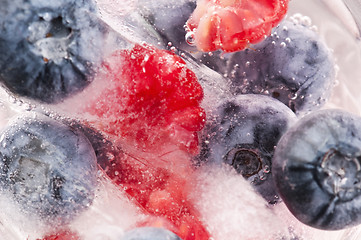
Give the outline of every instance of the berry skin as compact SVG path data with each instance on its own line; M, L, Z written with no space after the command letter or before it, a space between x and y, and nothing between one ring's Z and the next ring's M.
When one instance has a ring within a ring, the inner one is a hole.
M361 172L360 164L361 154L361 118L341 110L328 109L312 113L301 119L281 138L275 152L273 160L273 176L280 195L291 212L302 222L313 227L328 230L337 230L356 225L361 223L361 196L360 192Z
M288 106L297 114L302 114L321 107L329 97L335 80L335 66L331 52L317 34L309 26L302 23L302 16L299 20L295 18L292 20L286 20L281 23L265 41L256 45L249 49L232 54L228 62L227 76L232 80L232 89L235 94L242 94L249 93L269 95L279 100Z
M220 49L227 52L232 52L244 49L251 43L256 43L262 41L266 35L270 34L272 28L276 26L287 12L288 4L288 0L258 0L250 1L228 0L198 0L197 7L188 21L187 24L189 31L194 32L195 43L198 49L205 52Z
M210 236L199 217L198 211L189 199L190 194L196 191L193 184L188 184L195 181L194 169L190 165L191 160L188 158L181 159L177 156L173 155L171 159L166 159L160 156L156 159L136 157L132 157L125 153L123 159L117 158L120 162L115 162L113 167L107 171L108 174L115 170L119 175L111 174L115 177L115 183L120 185L124 189L131 199L139 204L146 214L164 219L170 223L173 227L150 221L145 222L139 226L165 226L170 229L184 240L194 240L209 239ZM155 161L162 162L163 167L156 166ZM178 165L174 168L175 161Z
M68 223L92 203L97 182L96 177L97 169L95 153L87 138L79 131L54 120L39 114L26 114L13 120L4 130L1 135L0 158L0 188L18 203L22 211L32 217L40 218L45 223L50 223L54 226Z
M96 129L91 126L87 123L84 123L73 120L69 121L65 121L64 123L69 126L83 133L85 137L89 140L94 150L97 159L97 163L101 169L103 169L106 174L114 181L118 181L119 175L122 171L122 165L121 160L125 158L123 150L118 146L114 144L109 140L100 132Z
M137 228L127 232L125 234L121 240L182 240L178 236L171 232L167 230L162 228L152 227L140 227L142 228Z
M198 152L198 144L197 131L203 128L205 117L204 110L199 106L203 96L203 91L194 73L186 67L185 62L178 56L168 51L160 50L148 45L135 45L133 49L117 51L104 62L104 76L100 76L102 81L107 81L108 86L99 97L92 100L86 111L98 118L94 123L99 129L119 139L125 139L129 143L133 142L135 147L151 151L158 149L164 145L169 144L178 145L183 149L192 153Z
M1 2L0 11L0 49L1 53L0 60L0 81L12 92L18 95L27 97L47 103L56 103L73 94L80 91L89 84L96 65L102 62L102 50L105 44L104 39L109 30L95 15L95 2L89 1L60 0L55 4L36 1L12 0L6 0Z
M272 161L271 160L278 141L288 128L291 125L295 122L296 118L292 111L278 101L266 96L249 94L251 95L238 95L235 99L225 100L219 103L209 121L202 132L202 150L197 160L201 162L204 161L211 163L220 164L224 163L230 165L240 174L253 183L256 189L268 202L273 203L277 200L275 188L273 184L271 172Z
M48 235L41 239L37 239L40 240L80 240L80 237L76 234L68 230L62 230L55 234Z

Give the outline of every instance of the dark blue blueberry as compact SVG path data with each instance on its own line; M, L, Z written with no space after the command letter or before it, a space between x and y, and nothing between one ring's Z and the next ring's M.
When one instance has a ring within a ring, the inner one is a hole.
M88 139L78 130L39 114L24 115L12 120L2 133L0 139L0 190L8 192L19 205L22 211L31 216L35 216L47 223L62 224L69 222L92 203L97 182L97 165L95 153Z
M273 31L272 35L262 42L253 46L249 49L244 50L231 55L228 64L227 76L232 80L232 90L237 94L242 94L249 93L269 95L279 100L285 104L296 113L304 113L321 107L329 97L335 80L335 66L331 52L316 33L309 25L305 25L300 21L292 20L285 20L277 27Z
M116 181L122 177L121 174L122 163L121 162L124 158L124 153L120 147L114 144L109 140L100 132L94 128L84 123L79 122L74 120L65 121L67 125L80 131L85 135L91 144L94 150L97 160L98 165L102 168L107 175L114 181Z
M276 149L273 160L273 177L280 195L289 209L301 222L320 229L334 230L361 224L361 117L339 110L322 110L310 114L303 118L283 135Z
M172 232L167 230L163 228L151 227L140 227L127 232L125 234L121 240L180 240L182 239Z
M263 195L265 199L271 203L275 202L278 198L274 187L271 173L272 169L272 164L271 160L273 156L274 150L280 138L288 128L296 119L294 113L282 103L268 96L249 94L251 95L239 95L233 99L227 99L219 102L212 115L208 116L208 121L202 133L202 146L201 153L197 160L201 162L205 161L209 163L219 164L223 163L231 165L240 174L253 183L255 188Z
M148 0L140 2L140 9L141 13L148 22L154 27L161 37L164 45L168 45L169 42L174 46L180 49L189 51L192 50L196 50L196 48L189 45L186 41L186 31L184 27L189 17L196 7L196 1L192 0L173 0L167 1Z
M96 17L95 5L91 0L87 1L83 0L79 1L71 0L50 1L24 0L6 0L1 2L0 11L0 81L10 90L16 94L49 103L59 102L68 96L81 90L90 83L95 66L101 63L105 44L105 37L110 31L106 25Z

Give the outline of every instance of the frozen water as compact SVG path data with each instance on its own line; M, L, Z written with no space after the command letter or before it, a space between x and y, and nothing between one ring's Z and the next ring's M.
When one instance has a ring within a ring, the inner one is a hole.
M232 170L225 168L220 171L208 169L200 169L198 178L196 183L198 191L192 196L192 200L199 210L202 218L215 240L223 239L238 240L242 237L247 237L253 239L291 239L297 236L301 239L328 240L360 239L361 231L357 228L336 232L329 232L312 229L301 224L293 218L283 204L269 206L241 176L235 174ZM338 74L338 83L335 87L333 96L326 107L339 107L361 115L360 99L361 81L361 71L358 70L361 65L360 46L358 29L347 11L337 5L341 1L291 0L289 15L299 12L310 17L317 30L337 56ZM112 184L110 180L100 174L99 179L99 187L93 205L70 225L70 229L76 231L84 239L119 239L127 229L131 228L139 221L145 218L140 208L130 201L124 192ZM134 42L148 41L157 46L159 37L155 31L149 27L135 10L141 0L98 0L101 17L106 22L123 36ZM0 199L0 234L3 239L13 240L39 237L44 230L35 224L29 221L3 196ZM190 57L185 57L189 66L196 74L204 88L205 96L203 106L209 114L212 110L213 103L221 99L230 97L227 80L221 75L197 63ZM94 82L90 87L76 97L56 106L37 106L42 111L57 111L77 118L88 119L90 116L83 115L78 111L86 102L87 97L100 93L99 89L105 87L101 82ZM33 103L27 103L17 99L11 99L1 88L0 93L0 129L4 126L12 115L29 108ZM337 16L331 11L326 11L324 3L336 12ZM106 44L114 46L115 38Z
M214 109L214 102L218 102L222 99L229 98L232 96L231 94L229 81L220 74L202 64L199 64L191 55L184 53L183 56L187 63L187 67L189 67L196 75L199 81L202 86L204 93L204 98L202 102L202 107L206 110L207 115L211 114Z
M117 187L106 177L100 171L99 176L99 188L93 203L86 212L82 214L69 225L69 229L77 233L81 239L88 240L118 240L123 236L124 232L130 229L138 222L147 218L142 213L141 209L131 202L123 190ZM48 232L53 233L54 229L52 226L41 224L41 220L30 219L19 210L15 203L9 202L9 198L2 193L0 200L0 206L2 210L0 213L0 239L5 240L34 240L44 236L44 233Z
M117 31L127 39L132 42L141 42L145 41L154 45L157 46L159 42L159 37L155 30L149 25L136 9L139 0L126 0L122 1L114 0L97 0L98 4L101 18L115 30Z
M329 232L313 229L301 224L291 215L283 204L268 207L263 198L258 195L242 177L233 173L227 168L219 172L202 168L197 185L199 189L193 199L207 227L215 239L231 239L240 240L239 236L249 237L255 239L275 239L283 237L290 239L297 236L301 239L328 240L357 239L361 232L356 228L344 231L334 232ZM333 12L325 10L325 7L321 1L302 0L293 0L290 4L290 16L297 12L309 16L323 39L334 52L337 57L336 61L339 69L338 76L338 83L335 87L332 98L325 107L339 107L360 114L361 110L359 103L361 84L357 79L361 79L361 71L355 71L355 66L360 66L360 44L355 38L357 31L346 11L335 16ZM209 114L212 110L213 103L221 99L230 97L227 80L221 75L197 63L192 57L184 55L188 65L196 74L204 89L205 95L203 106ZM133 11L136 5L136 1L127 1L127 9L116 7L119 1L107 1L103 0L98 2L103 5L102 18L118 31L123 33L130 30L129 39L136 41L141 41L142 35L147 33L148 29L135 33L134 25L125 27L118 19ZM99 83L95 83L84 92L90 96L96 94L98 87L104 87ZM115 226L113 230L120 233L124 230ZM85 230L87 225L92 224L90 216L89 223L81 225ZM63 110L69 113L71 108L67 107ZM79 101L80 97L67 106ZM150 31L151 36L156 36L154 32ZM313 11L317 8L321 11ZM156 45L158 40L153 41ZM341 20L335 19L339 16ZM77 115L77 117L88 117ZM345 28L345 24L350 28Z
M257 194L246 180L242 176L237 174L232 170L225 167L221 170L207 169L203 169L199 177L199 182L197 187L200 191L195 194L194 199L195 203L201 214L212 236L216 239L223 239L236 240L248 238L253 239L275 239L279 234L287 234L287 225L278 218L262 197Z
M314 25L317 26L317 31L326 43L333 51L336 61L337 66L339 70L337 76L337 83L333 91L333 95L330 100L325 107L337 107L361 115L360 98L361 80L361 71L358 70L361 63L361 45L359 39L359 32L355 26L355 22L350 14L338 0L328 1L317 1L307 0L303 1L295 0L290 2L290 8L289 15L300 13L311 18ZM320 9L316 12L314 9Z
M71 226L71 228L77 231L82 239L88 240L118 240L123 236L124 232L130 229L138 222L143 220L147 217L142 212L141 208L135 205L127 196L123 190L116 186L105 176L101 172L100 181L100 185L93 203L87 212L80 216Z

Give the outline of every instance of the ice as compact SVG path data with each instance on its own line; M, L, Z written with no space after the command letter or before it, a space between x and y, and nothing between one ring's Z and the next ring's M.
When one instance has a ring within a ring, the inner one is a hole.
M214 103L222 99L226 99L231 98L231 94L229 81L225 77L211 69L202 64L198 63L191 55L185 53L181 56L183 56L187 63L187 65L196 75L199 81L202 86L204 93L204 98L202 102L202 106L206 111L207 115L212 115L212 111L214 110Z
M102 173L100 177L100 185L93 203L87 212L82 215L71 225L71 229L76 230L83 239L106 240L117 240L121 238L126 230L130 229L138 222L146 219L146 215L143 214L141 208L137 206L131 201L123 190L116 186Z
M340 1L327 1L327 8L324 4L326 1L311 1L313 0L299 1L290 1L290 10L288 15L292 15L296 13L300 13L311 18L313 23L317 27L317 31L326 43L329 48L333 50L337 66L339 70L337 74L337 83L333 90L333 94L330 100L326 105L327 108L336 107L361 115L361 109L359 104L360 100L359 90L361 89L361 82L357 80L361 78L361 71L357 70L361 63L361 54L360 56L361 45L358 39L358 32L355 28L355 21L350 19L350 14L345 9L345 7L335 7L336 6L343 6ZM320 11L314 11L314 9L320 9ZM331 19L327 21L324 19ZM332 11L327 9L332 9Z
M262 198L242 176L236 174L233 170L224 166L220 168L203 167L197 170L194 185L195 191L189 196L199 212L201 218L214 240L227 239L231 240L248 239L282 240L286 239L329 240L361 239L361 229L357 227L342 231L330 232L313 229L298 222L287 209L284 204L270 205ZM289 16L298 13L309 16L321 35L335 54L338 67L338 81L331 99L325 107L338 107L361 115L360 99L361 80L361 61L359 35L359 28L351 16L358 17L350 0L346 2L353 15L349 15L344 5L340 5L341 1L291 0ZM120 186L116 185L100 171L98 177L98 186L95 199L88 209L67 227L85 240L102 239L117 240L121 238L126 230L131 229L149 216L132 200ZM148 10L155 6L146 0L98 0L99 16L116 31L108 35L105 44L109 53L116 49L131 47L134 42L148 42L160 47L160 37L140 15L137 7L141 5ZM0 130L16 114L32 110L44 112L48 115L63 115L81 120L92 120L93 116L84 114L81 110L91 98L98 96L102 89L106 88L104 82L97 80L82 92L56 106L43 104L12 97L1 87L0 92ZM6 195L1 195L0 201L0 240L36 239L51 231L51 227L40 225L35 221L31 221L21 213L14 203L8 201ZM229 85L225 77L197 62L194 57L179 50L175 50L184 58L188 65L196 74L204 90L205 97L202 106L210 116L215 102L225 98L231 98ZM167 160L175 165L170 167L174 171L182 165L171 161L179 158L175 151L157 160L158 155L152 156L159 165L167 165ZM54 53L53 49L49 48L47 53L51 59ZM168 1L160 1L158 5L168 5ZM138 153L142 157L147 158L146 153ZM331 10L325 10L325 2ZM42 5L47 1L37 1ZM126 149L133 153L136 149ZM167 21L166 17L161 21ZM46 41L38 44L46 44Z
M253 239L275 239L278 235L287 233L287 225L279 219L261 196L257 194L251 186L242 176L237 174L232 170L225 167L221 169L204 169L199 176L198 191L194 197L194 201L214 239L223 239L236 240L248 238Z
M127 0L123 1L111 0L97 0L100 13L100 17L115 30L117 31L130 41L137 42L141 42L145 41L157 46L159 42L159 37L155 30L150 27L141 16L137 10L138 0Z
M262 197L256 193L246 180L241 176L236 174L233 169L230 169L225 166L221 169L203 168L198 176L197 189L200 189L191 197L199 211L206 225L214 239L227 239L231 240L248 239L280 240L287 239L324 240L355 239L357 238L343 238L346 236L350 236L359 230L354 229L343 231L324 231L315 229L302 224L290 214L286 206L282 203L275 205L268 205Z
M82 214L68 226L70 230L77 233L81 239L90 240L118 240L123 235L125 231L131 229L137 222L142 221L146 218L141 209L132 202L130 200L122 189L115 186L104 174L100 172L98 177L99 183L99 187L94 201L87 211ZM18 240L23 239L34 240L44 236L44 233L53 233L54 229L53 226L44 225L40 219L30 218L19 210L18 206L14 203L9 201L9 198L2 192L0 199L0 206L2 210L0 214L0 239L9 240Z

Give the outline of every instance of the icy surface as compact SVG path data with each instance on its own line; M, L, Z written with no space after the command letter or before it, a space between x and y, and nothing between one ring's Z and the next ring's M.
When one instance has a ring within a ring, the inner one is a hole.
M356 240L361 238L361 230L356 228L335 232L320 231L307 227L295 220L282 203L276 206L268 206L261 196L256 193L242 176L236 175L232 170L224 168L220 172L203 168L196 183L199 191L194 194L193 201L200 211L202 219L215 240L225 239L238 240L247 237L251 239L292 239L323 240ZM334 51L339 71L337 77L338 83L335 88L332 97L325 107L338 107L361 115L361 97L360 93L361 87L361 61L359 33L353 20L345 9L338 11L339 1L293 0L290 3L290 11L289 16L295 13L301 13L311 18L313 23L330 48ZM99 175L99 187L94 202L87 211L71 224L70 228L78 233L84 240L104 239L117 240L129 229L145 217L139 208L131 202L122 190L112 184L110 180ZM109 25L132 41L140 41L144 39L158 46L157 34L151 29L138 26L143 26L143 20L134 11L138 0L98 0L101 16ZM27 239L36 239L43 230L24 218L13 205L2 197L0 199L0 233L2 238L8 240ZM195 71L205 90L205 97L203 105L207 111L212 111L212 102L229 97L227 82L222 76L189 60L189 66ZM77 111L82 105L87 104L87 97L97 93L97 88L105 87L99 82L95 82L78 96L57 106L43 105L36 107L50 113L54 110L84 119L89 117L84 115L79 115ZM0 93L0 129L5 125L10 117L18 112L33 108L33 104L9 97L1 88Z
M301 13L311 18L313 23L317 29L317 31L329 47L333 50L337 66L339 70L337 74L337 83L333 91L333 95L330 100L326 105L326 107L336 107L341 108L359 115L361 114L360 100L361 96L359 93L361 88L361 71L358 70L361 63L361 44L358 37L358 34L354 27L355 23L350 18L350 14L343 8L335 7L336 6L340 6L340 1L315 1L311 0L299 1L295 0L290 2L290 11L288 15L291 15L295 13ZM317 11L314 9L320 9Z

